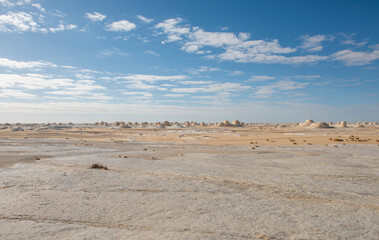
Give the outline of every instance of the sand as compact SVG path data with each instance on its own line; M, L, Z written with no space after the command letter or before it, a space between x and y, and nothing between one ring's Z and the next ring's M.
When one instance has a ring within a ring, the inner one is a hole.
M70 129L27 130L14 132L7 129L0 131L0 239L377 239L379 235L379 170L379 127L315 129L287 126L286 128L255 126L233 128L199 127L174 129L140 128L113 129L101 127L74 127ZM89 169L94 162L107 166L109 170Z

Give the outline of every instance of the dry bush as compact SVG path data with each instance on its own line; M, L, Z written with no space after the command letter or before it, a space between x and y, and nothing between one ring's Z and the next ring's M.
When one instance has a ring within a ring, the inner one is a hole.
M340 142L345 141L343 139L337 138L332 140L335 142Z
M99 169L108 170L108 167L98 163L95 163L91 165L90 169Z

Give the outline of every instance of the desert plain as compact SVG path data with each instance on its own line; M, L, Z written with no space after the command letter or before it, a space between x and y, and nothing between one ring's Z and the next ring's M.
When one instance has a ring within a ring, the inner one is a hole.
M304 124L241 124L237 126L229 123L213 125L192 123L140 124L101 123L93 124L3 124L0 133L0 239L379 239L379 126L375 123L359 123L316 125ZM98 164L99 168L92 168L93 164Z

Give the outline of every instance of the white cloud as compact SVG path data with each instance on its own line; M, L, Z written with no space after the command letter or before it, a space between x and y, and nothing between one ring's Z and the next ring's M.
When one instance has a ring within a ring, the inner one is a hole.
M114 47L110 49L103 50L101 53L106 56L115 56L113 55L120 56L126 56L129 54L125 52L124 52L121 50L117 48Z
M153 82L162 80L167 81L180 80L184 80L188 78L188 76L182 75L165 76L159 75L152 75L136 74L132 74L132 75L121 77L115 78L118 79L122 79L131 80L142 81Z
M247 63L245 62L260 63L273 63L288 64L292 64L313 63L328 59L328 56L311 55L297 56L293 56L289 57L281 55L273 54L272 53L283 51L287 51L281 48L277 44L277 39L272 42L268 44L271 46L266 45L269 43L265 43L256 47L246 49L242 49L229 48L223 53L219 55L220 60L224 60ZM279 47L278 49L275 48ZM277 47L274 46L277 45Z
M372 52L354 51L349 49L347 50L338 51L338 52L332 54L331 56L333 60L343 61L346 65L350 66L359 65L364 65L371 64L371 62L376 60L379 59L379 44L370 47L374 48Z
M58 66L52 63L43 61L18 61L12 60L5 58L0 58L0 67L5 67L15 69L28 69L44 67L56 67Z
M313 63L328 59L327 56L310 55L296 56L284 56L281 54L287 54L296 52L298 48L282 47L277 39L270 40L249 40L250 36L248 33L240 33L237 35L230 32L208 32L198 27L179 26L183 20L179 17L174 19L168 19L154 26L157 29L162 30L161 34L166 34L167 38L163 43L178 41L182 44L181 49L189 53L208 54L210 50L203 50L204 48L209 47L220 49L223 53L211 55L206 55L205 58L212 59L219 59L225 61L264 63L296 64L307 63Z
M203 46L222 47L228 45L234 45L239 44L241 40L232 33L222 32L207 32L199 28L194 28L195 30L191 32L190 36L189 37L192 41L187 42L186 45L198 45Z
M50 78L50 76L39 75L27 74L23 75L17 74L0 74L0 88L19 88L32 90L39 89L45 89L49 88L51 89L55 89L67 87L75 87L75 81L71 79L63 78Z
M151 90L155 90L164 91L168 89L163 87L149 84L147 84L141 81L135 80L137 81L130 81L128 85L126 85L127 88L134 89Z
M39 4L35 4L31 2L33 1L29 0L0 0L0 4L6 7L22 6L25 5L30 4L35 7L37 7L33 5L38 5L40 6L36 8L40 9L38 8L42 6ZM40 10L42 11L41 8Z
M174 88L171 90L172 92L181 93L192 93L203 92L207 90L207 88L199 87L195 88Z
M125 41L126 41L130 38L127 36L117 36L113 38L116 39L121 39Z
M32 3L31 5L36 8L42 12L45 12L45 10L40 3Z
M353 38L356 34L355 33L349 34L345 34L343 33L341 34L344 38L345 39L341 41L341 44L346 45L352 45L358 47L362 47L368 43L368 41L366 40L359 42L353 39Z
M148 92L122 92L122 94L129 96L130 96L135 99L148 99L152 98L153 94Z
M218 92L217 94L209 96L192 96L193 99L200 99L207 100L211 100L214 102L207 102L208 104L225 105L225 103L229 102L230 101L231 93L229 92Z
M210 72L219 71L222 69L215 67L201 66L197 69L189 71L193 74L199 74L205 72Z
M54 28L49 28L50 32L54 33L57 32L67 30L71 30L77 28L77 25L70 24L66 25L62 22L60 22L58 26Z
M334 40L334 37L332 36L320 35L309 36L311 35L306 35L301 37L302 41L303 39L303 45L302 43L301 48L311 52L321 51L323 49L322 42Z
M308 84L309 83L302 83L291 81L280 81L276 83L271 85L273 87L279 90L285 90L283 91L289 90L293 90L305 88Z
M22 76L25 76L30 77L45 78L50 78L53 76L49 75L45 75L36 73L27 73Z
M278 54L283 54L296 52L296 48L284 47L284 48L280 46L279 42L277 39L271 40L273 41L255 40L245 41L238 45L237 48L246 49L244 50L248 53L253 53Z
M105 89L105 87L98 85L97 85L95 81L91 80L79 80L74 83L73 86L68 87L67 89L75 91L86 91L101 90Z
M292 78L301 79L306 79L310 80L311 79L319 78L322 76L318 75L294 75L296 76L292 76Z
M19 33L28 31L35 32L47 33L49 31L45 27L41 27L34 19L32 15L28 13L22 12L15 12L9 11L8 13L0 16L0 31L9 32L19 32ZM77 25L71 24L66 25L61 21L57 27L53 27L49 28L50 32L54 33L58 31L77 29ZM39 22L43 22L43 17L44 16L40 15Z
M86 96L83 97L87 99L91 99L101 102L105 102L103 101L108 100L115 99L111 96L108 96L103 93L95 92L97 93L91 93Z
M217 83L208 85L203 87L189 88L175 88L171 89L172 92L179 93L188 93L207 92L226 92L241 91L246 90L252 88L249 86L244 86L238 83L232 83L228 82L226 83Z
M29 31L36 32L40 31L39 26L35 20L34 22L33 16L28 13L22 12L13 12L9 11L6 15L0 15L0 31L9 32L22 32Z
M228 74L228 75L233 76L239 76L245 74L243 71L235 70L237 71L233 71Z
M76 67L67 65L65 66L60 66L61 68L70 69L76 69Z
M36 98L38 97L25 92L31 90L46 90L48 89L53 91L44 92L44 94L63 95L73 97L77 96L84 97L90 99L95 98L93 99L105 100L113 98L106 96L102 93L92 92L98 90L102 90L106 89L102 86L98 85L95 81L86 79L87 80L75 80L67 78L55 78L49 75L37 74L31 74L0 74L0 91L4 92L4 96L12 97L29 99L30 98ZM39 94L40 97L44 95ZM98 96L98 98L94 97Z
M194 52L197 54L209 54L213 51L207 50L208 51L201 50Z
M114 22L106 26L106 30L108 31L127 32L136 28L136 26L135 24L130 22L126 20L119 20L121 21Z
M158 85L148 84L145 82L152 83L153 83L157 81L179 81L187 79L188 77L184 75L174 75L170 76L156 75L133 74L132 74L128 76L119 77L113 78L116 80L127 80L128 85L127 83L126 87L129 88L134 89L155 90L163 91L167 90L167 88L162 86L169 86L164 84L157 86Z
M193 53L198 51L199 50L199 46L197 45L192 44L188 44L188 45L183 46L181 49L189 53ZM174 40L176 41L180 40L180 38L176 39L178 40ZM171 35L170 37L169 35L168 39L170 40ZM176 37L175 35L174 37Z
M72 96L76 96L88 94L88 92L86 91L69 90L61 90L59 91L55 91L45 92L48 94L59 95Z
M53 96L44 96L44 98L52 99L56 99L63 100L61 99L75 100L79 98L82 99L89 99L98 101L102 102L101 101L113 99L114 98L110 96L106 96L104 93L94 92L83 90L68 89L66 90L62 90L46 92L44 93L46 94L55 95ZM55 97L55 96L59 96L60 97Z
M102 73L100 72L95 70L87 69L80 69L79 71L83 73Z
M160 86L165 87L173 87L178 85L172 84L160 84Z
M152 19L150 19L145 17L141 15L137 15L137 18L146 23L150 23L154 20Z
M158 29L162 29L164 33L165 33L168 35L167 40L162 42L162 43L178 41L182 39L181 35L187 34L190 32L190 28L186 27L177 27L176 25L183 21L184 20L180 18L177 18L173 19L169 19L165 20L162 22L155 25L155 28Z
M288 91L300 89L304 88L309 84L307 83L301 83L288 80L286 81L279 81L270 85L262 86L257 87L255 91L254 92L254 96L257 98L270 98L274 95L272 94L281 93L287 93Z
M238 35L239 39L242 40L246 40L250 38L250 34L248 33L240 32Z
M171 97L175 98L188 96L188 94L166 94L163 96L167 97Z
M55 10L54 12L50 12L51 15L61 18L67 17L67 14L62 12L63 11Z
M96 12L93 13L87 13L85 14L86 18L93 22L103 21L106 17L107 16L100 13Z
M152 55L156 56L159 56L159 54L153 51L149 50L148 50L143 53Z
M180 81L180 84L189 85L196 85L211 84L215 82L212 81Z
M246 81L254 82L258 82L271 80L275 79L275 77L263 75L254 75L256 76L251 76L249 80Z
M14 3L9 0L0 0L0 4L1 4L6 7L9 7L14 6Z
M23 91L10 89L3 89L1 90L0 91L0 98L7 98L11 97L13 98L28 99L32 99L36 98L36 95L31 94Z
M91 79L92 77L92 76L85 74L78 73L74 75L76 76L74 77L81 79Z
M254 96L257 98L270 98L273 94L277 92L278 91L273 88L269 86L261 86L259 87L258 87L254 93Z

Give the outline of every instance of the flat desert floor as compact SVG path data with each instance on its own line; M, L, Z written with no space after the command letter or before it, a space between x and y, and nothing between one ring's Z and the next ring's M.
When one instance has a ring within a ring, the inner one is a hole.
M0 130L0 239L379 239L379 127L314 129L296 128L276 128L263 126L238 128L198 127L178 129L155 129L145 128L115 129L100 127L76 127L60 130L53 129L20 131ZM94 162L107 166L108 170L89 168Z

